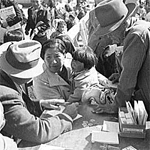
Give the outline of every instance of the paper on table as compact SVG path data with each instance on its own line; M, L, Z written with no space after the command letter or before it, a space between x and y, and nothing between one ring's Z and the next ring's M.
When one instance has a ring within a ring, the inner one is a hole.
M143 101L138 101L139 109L139 119L138 117L139 121L139 124L145 125L147 120L148 115L145 108Z
M39 149L40 150L65 150L65 148L54 146L43 144L42 143Z
M118 133L116 132L110 132L96 131L92 131L92 135L91 140L92 143L97 142L108 144L119 144Z
M44 110L43 114L50 114L52 116L56 116L58 114L62 113L65 108L64 106L59 106L60 108L60 110ZM83 116L79 114L72 120L74 121L82 117Z
M119 133L119 123L118 122L106 121L104 119L103 126L106 126L106 130L109 132L114 132ZM104 131L103 128L102 130Z

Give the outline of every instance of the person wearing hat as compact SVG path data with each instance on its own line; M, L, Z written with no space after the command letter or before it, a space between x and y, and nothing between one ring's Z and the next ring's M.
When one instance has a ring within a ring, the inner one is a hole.
M114 98L115 100L115 104L109 106L117 112L117 108L121 106L125 106L125 101L132 101L132 99L143 100L147 111L150 115L150 62L149 64L150 57L149 52L150 54L150 46L149 48L150 40L149 42L150 34L150 23L143 20L133 20L132 17L136 8L136 3L128 3L125 5L122 0L104 0L98 4L98 5L95 9L95 14L99 22L100 26L96 32L102 36L106 35L110 36L113 41L118 44L123 45L123 52L121 60L121 64L122 70L119 76L119 80L114 74L109 78L113 81L118 79L118 85L116 94ZM105 107L103 110L105 111Z
M6 121L6 123L2 131L5 135L13 137L16 139L21 139L27 141L33 142L39 144L47 142L55 138L64 132L66 132L72 129L72 121L77 115L77 104L73 104L67 105L63 112L53 117L50 115L44 115L39 118L35 116L33 110L31 113L31 107L29 101L31 101L28 96L24 92L22 86L23 84L28 82L34 77L40 75L43 71L43 61L40 57L41 49L41 45L38 41L32 40L24 40L17 42L8 42L0 46L0 86L0 100L4 108L4 112ZM53 108L54 104L58 104L56 100L50 100L49 106L50 104Z

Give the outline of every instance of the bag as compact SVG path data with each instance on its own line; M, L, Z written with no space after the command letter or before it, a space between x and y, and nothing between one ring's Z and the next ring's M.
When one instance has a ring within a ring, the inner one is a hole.
M88 88L84 91L84 92L82 96L82 102L85 103L91 103L89 104L94 105L96 106L93 111L95 113L117 113L116 104L115 100L114 99L115 91L112 89L106 89L101 86L92 86Z

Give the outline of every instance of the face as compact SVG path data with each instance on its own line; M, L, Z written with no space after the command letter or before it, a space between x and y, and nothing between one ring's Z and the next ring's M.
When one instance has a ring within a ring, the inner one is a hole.
M84 64L78 61L73 59L71 63L71 65L73 72L77 72L75 73L80 72L84 70Z
M47 49L44 56L44 59L46 66L51 72L56 73L60 71L61 71L61 70L63 66L65 57L64 54L63 54L60 52L59 51L57 48L50 48L52 49Z
M41 7L42 0L31 0L32 6L35 8L39 8L40 5Z
M58 28L59 32L64 33L68 32L67 31L67 29L66 25L61 24L61 25L58 26Z

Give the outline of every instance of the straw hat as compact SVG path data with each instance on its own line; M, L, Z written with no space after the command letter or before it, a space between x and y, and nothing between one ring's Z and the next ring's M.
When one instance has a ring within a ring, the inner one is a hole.
M125 5L122 0L105 0L101 2L100 2L95 9L95 16L97 17L97 21L98 19L100 25L97 31L99 34L100 35L104 35L109 33L113 31L119 27L122 23L123 22L131 16L134 12L136 8L136 4L134 3L129 3Z
M43 61L40 57L41 49L42 46L41 45L38 41L30 40L23 40L21 41L12 43L10 42L4 43L4 44L0 46L0 68L6 72L8 74L15 77L22 78L31 78L37 76L43 72Z

